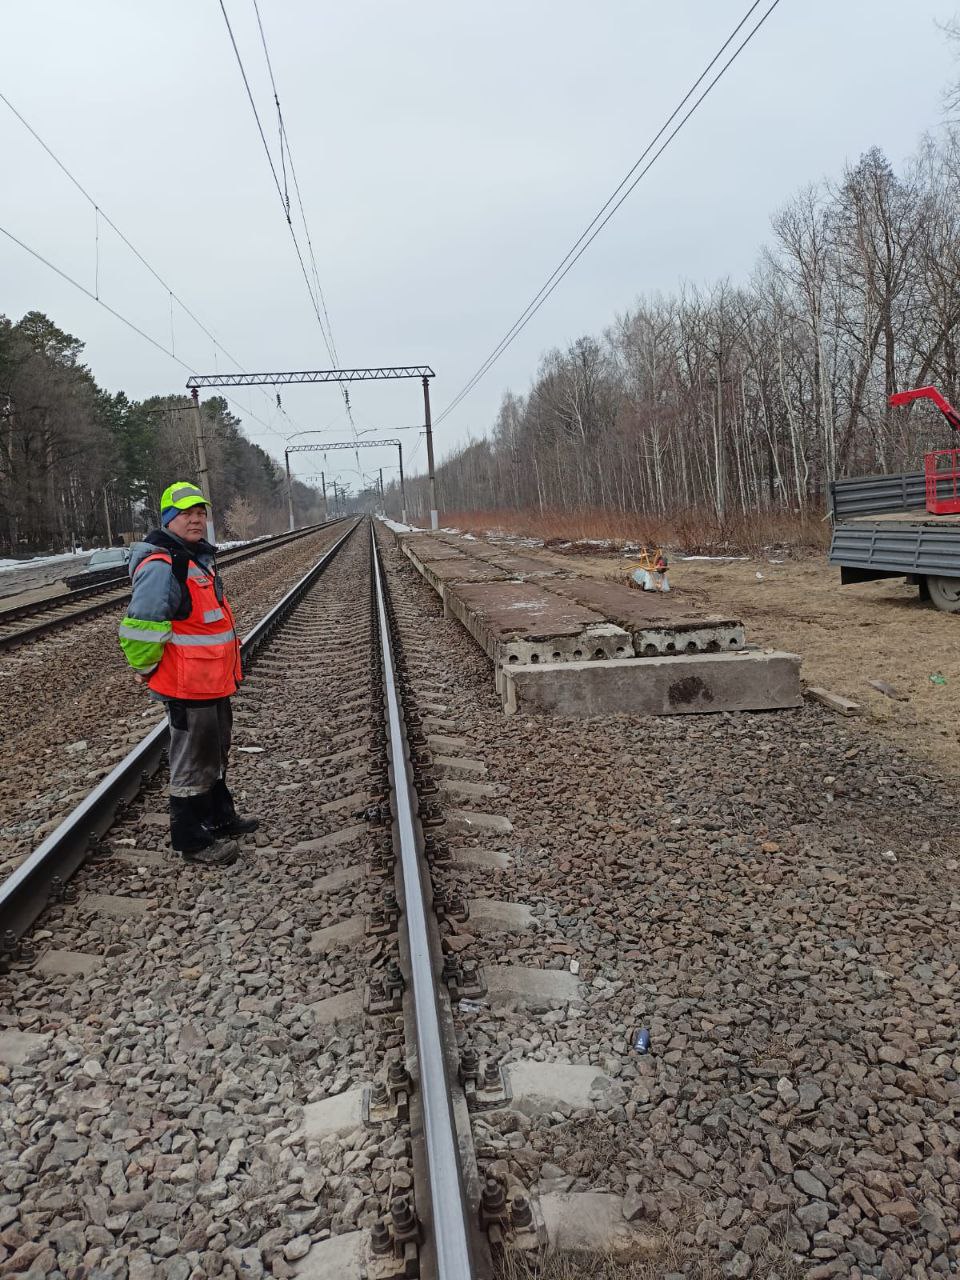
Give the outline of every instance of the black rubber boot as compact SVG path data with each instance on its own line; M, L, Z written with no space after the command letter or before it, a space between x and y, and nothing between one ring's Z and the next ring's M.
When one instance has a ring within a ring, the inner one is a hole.
M207 808L205 823L208 829L218 836L237 836L254 832L259 828L259 820L252 817L243 817L237 814L232 796L227 787L225 778L221 778L206 796Z
M180 853L185 861L201 865L214 866L229 865L236 861L239 854L239 847L235 841L219 837L204 824L204 817L207 811L207 795L187 797L170 797L171 841L174 850Z

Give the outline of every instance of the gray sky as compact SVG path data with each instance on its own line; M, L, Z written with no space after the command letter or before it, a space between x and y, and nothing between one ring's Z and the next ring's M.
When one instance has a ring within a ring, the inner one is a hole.
M260 1L263 18L341 365L431 363L435 417L504 334L748 7L747 0L517 0L468 5L441 0ZM323 367L328 364L217 0L34 0L4 7L1 89L163 277L248 370ZM898 166L941 117L940 90L958 70L937 24L955 13L957 0L783 0L768 22L564 282L476 390L437 430L437 454L491 426L504 388L526 391L542 351L600 331L641 293L747 276L769 231L769 215L798 189L879 144ZM86 342L86 358L101 385L139 397L182 388L186 372L0 235L0 312L15 318L36 307ZM95 275L95 214L0 102L0 224L92 289ZM109 230L101 225L99 296L169 347L170 300ZM277 432L330 426L329 440L347 437L347 423L336 387L285 389L279 415L270 397L248 389L237 397ZM387 431L420 422L422 402L416 381L353 388L355 422ZM275 117L251 0L225 0L271 143L276 139ZM200 372L231 367L187 318L174 310L176 352ZM245 418L248 435L282 459L281 437ZM395 449L362 453L364 468L395 462ZM321 470L321 456L301 455L301 474ZM343 480L358 485L350 455L341 455ZM419 436L403 435L408 456Z

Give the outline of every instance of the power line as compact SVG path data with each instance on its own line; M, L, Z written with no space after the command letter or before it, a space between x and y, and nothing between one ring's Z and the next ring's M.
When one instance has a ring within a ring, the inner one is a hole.
M781 0L774 0L737 48L675 126L651 157L651 152L757 8L762 0L754 0L739 22L661 127L635 163L503 338L464 386L435 419L435 426L444 420L472 391L525 327L628 197L757 33Z
M0 225L0 232L16 245L105 310L129 329L184 369L192 376L196 370L163 344L96 295L89 289L4 227ZM264 422L247 407L232 397L222 397L259 423L267 430L285 440L288 439Z
M339 357L323 289L320 283L315 254L290 143L280 103L278 90L259 8L258 0L252 0L277 112L280 140L281 164L285 154L289 165L309 256L316 295L322 310L329 342L329 351L335 367L339 367ZM353 417L348 387L340 385L348 420L355 435L357 430ZM289 196L285 190L287 214L289 220Z
M339 368L339 358L325 297L320 283L313 244L292 152L280 102L278 89L258 3L252 0L277 114L281 169L285 177L282 188L249 81L223 0L219 0L230 39L280 200L317 321L327 352L334 367ZM289 165L313 277L312 286L291 216L289 193L286 183L286 162ZM352 431L356 432L348 388L340 386L346 413Z
M307 244L315 288L320 301L332 350L331 354L336 367L340 364L332 327L318 273L313 246L289 140L280 104L278 91L260 12L258 0L252 0L277 111L282 163L285 152L290 165L290 170ZM287 195L287 210L289 215L289 196Z
M334 355L332 345L327 333L306 267L289 211L289 202L284 194L251 88L244 64L237 44L225 5L224 0L219 0L221 10L247 95L256 123L277 192L284 212L284 216L293 241L299 263L322 337L330 359L334 362Z
M242 364L198 317L107 214L74 174L5 95L0 91L0 99L95 211L95 239L96 261L94 301L100 302L99 291L99 266L100 262L99 225L101 221L111 228L121 241L167 293L171 311L171 351L162 350L175 358L172 308L174 301L209 340L238 368L242 368ZM244 409L250 418L258 422L268 431L285 440L283 435L265 423L250 410ZM37 254L33 254L54 270L64 274ZM34 252L18 241L29 252ZM140 334L152 342L148 335Z

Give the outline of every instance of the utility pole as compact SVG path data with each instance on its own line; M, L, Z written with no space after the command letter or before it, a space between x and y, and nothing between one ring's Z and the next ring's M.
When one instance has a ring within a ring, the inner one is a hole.
M215 546L215 535L212 508L212 498L210 490L209 479L203 436L203 425L199 399L199 392L197 387L193 387L191 391L195 426L199 479L199 487L208 501L207 516L207 541Z
M327 498L325 476L324 472L321 472L321 477L323 501L323 519L325 522L328 518Z
M435 470L428 376L423 376L422 380L424 399L425 426L429 479L430 515L430 526L432 530L437 530L439 526L436 492Z
M104 510L106 525L106 544L108 547L113 545L113 540L109 510L108 499L108 487L105 483L103 490L103 496Z
M384 505L383 467L379 468L379 490L381 514L385 514Z
M295 527L291 476L289 460L289 451L285 449L285 460L288 512L289 531L293 531Z
M398 440L399 464L399 475L401 506L401 522L407 524L407 516L404 481L402 445Z

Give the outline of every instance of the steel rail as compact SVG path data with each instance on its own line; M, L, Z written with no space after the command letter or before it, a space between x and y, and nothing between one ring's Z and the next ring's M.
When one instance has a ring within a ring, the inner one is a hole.
M167 723L156 725L0 886L0 957L13 951L16 943L50 903L61 897L65 886L112 824L119 806L132 799L157 769L167 738ZM358 519L326 550L318 561L252 629L240 644L243 662L250 663L259 648L278 628L314 584L359 525Z
M396 829L399 843L414 1006L420 1090L438 1280L473 1280L475 1274L459 1156L437 1001L435 969L430 943L401 715L385 599L384 583L373 526L371 521L371 555L383 666L387 722L396 808Z
M129 575L123 574L107 581L60 596L48 598L30 605L16 606L6 610L0 609L0 628L35 614L50 613L59 608L67 608L68 612L59 616L39 620L34 624L0 636L0 652L39 637L70 624L88 619L106 611L125 600L129 594ZM275 550L338 522L343 516L295 531L292 535L287 532L245 547L226 552L218 564L219 568L239 563L270 550ZM88 595L106 595L102 599L90 604L82 604L77 608L69 608L75 601L84 599ZM104 594L109 591L115 592L109 596Z

